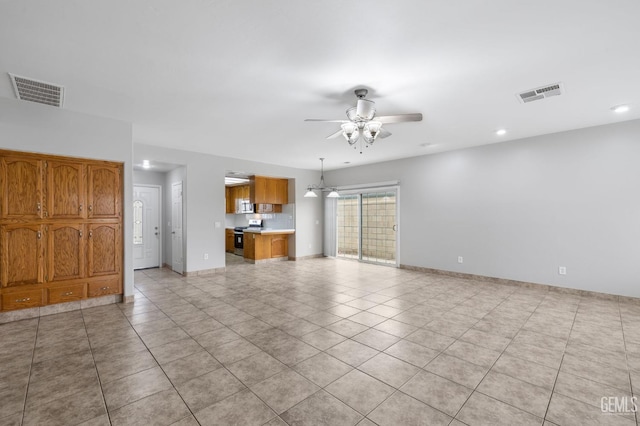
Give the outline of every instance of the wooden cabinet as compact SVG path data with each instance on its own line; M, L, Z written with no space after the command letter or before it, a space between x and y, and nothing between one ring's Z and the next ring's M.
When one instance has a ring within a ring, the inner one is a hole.
M273 235L270 240L270 244L271 258L282 257L288 256L288 236L284 235Z
M0 311L42 306L48 304L68 302L109 294L120 294L122 290L122 164L100 161L0 150Z
M97 224L89 224L88 227L88 277L118 274L120 271L120 263L121 255L118 249L121 246L120 241L120 224L116 223L101 223Z
M250 195L249 185L242 185L240 186L225 187L226 213L231 214L239 214L243 213L242 208L242 201L249 202L249 193Z
M254 259L256 258L256 242L255 238L256 234L254 233L244 233L243 244L243 258Z
M2 156L0 163L0 179L2 190L0 199L2 204L1 209L1 217L4 219L17 219L21 220L38 219L42 217L42 192L43 160L34 158L18 156Z
M79 163L59 161L48 161L46 168L46 191L45 216L53 219L62 218L76 218L78 219L86 217L85 186L85 168L83 164Z
M256 204L255 207L255 213L278 213L282 212L282 205L272 204Z
M233 229L226 229L225 232L225 251L230 253L234 253L235 246L234 243L234 233Z
M121 201L120 182L120 175L122 168L118 167L101 165L88 165L88 218L118 218L121 216L120 205Z
M47 280L52 282L83 278L85 275L85 246L86 236L84 230L84 224L75 223L63 224L54 223L48 226L47 238L48 242L47 259Z
M283 179L271 178L260 176L254 176L250 178L250 199L253 204L275 204L277 205L288 204L288 179Z
M244 244L244 257L256 261L284 257L288 257L288 234L271 234L249 233L245 233Z
M44 279L44 263L43 240L44 226L39 224L9 224L0 226L0 265L1 269L0 280L2 287L10 287L42 283Z

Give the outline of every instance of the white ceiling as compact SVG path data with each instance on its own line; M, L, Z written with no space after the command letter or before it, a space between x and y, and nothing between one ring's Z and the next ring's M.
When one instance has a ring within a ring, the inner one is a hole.
M326 169L356 165L504 141L584 127L640 118L640 4L639 0L438 1L410 0L403 1L197 0L122 0L100 1L64 0L0 0L0 74L0 96L14 98L7 72L66 86L65 109L133 122L134 142L177 148L301 168L319 169L318 157L326 157ZM305 118L343 118L345 109L355 104L354 88L367 87L380 115L422 112L424 121L386 126L393 134L359 155L342 139L324 140L339 127L334 123L308 123ZM518 92L556 82L564 83L565 95L522 105L515 96ZM619 104L632 104L626 115L615 115L609 108ZM493 132L506 127L508 134L500 138Z

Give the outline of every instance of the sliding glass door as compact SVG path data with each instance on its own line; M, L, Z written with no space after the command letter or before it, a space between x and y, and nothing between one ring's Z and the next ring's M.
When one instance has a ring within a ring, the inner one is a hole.
M392 265L397 265L397 189L391 189L383 191L360 192L351 194L342 194L337 201L337 247L336 256L344 258L349 258L372 263Z

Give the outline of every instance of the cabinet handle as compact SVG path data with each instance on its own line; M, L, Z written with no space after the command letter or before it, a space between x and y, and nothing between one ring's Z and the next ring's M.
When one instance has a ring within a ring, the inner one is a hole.
M106 291L104 290L108 290L111 288L108 286L104 286L106 287L101 287L101 289L99 290Z
M93 211L92 210L92 206L91 203L88 207L89 212Z
M68 296L73 295L73 292L67 292L62 294L64 295L62 296Z
M79 210L81 213L83 209L83 205L81 204L79 204Z
M80 229L79 231L79 237L82 238L83 234L83 233Z
M42 234L41 233L39 230L37 233L37 239L41 239Z
M27 297L27 298L17 299L14 301L18 303L30 301L31 299Z
M89 231L89 238L92 238L92 231Z
M38 212L41 211L41 203L39 202L37 202L37 210Z

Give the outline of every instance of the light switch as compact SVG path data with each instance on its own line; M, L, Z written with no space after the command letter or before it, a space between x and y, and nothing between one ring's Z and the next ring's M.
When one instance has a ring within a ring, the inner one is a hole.
M217 220L214 225L215 225L215 228L220 228L221 226L221 222L217 222Z

